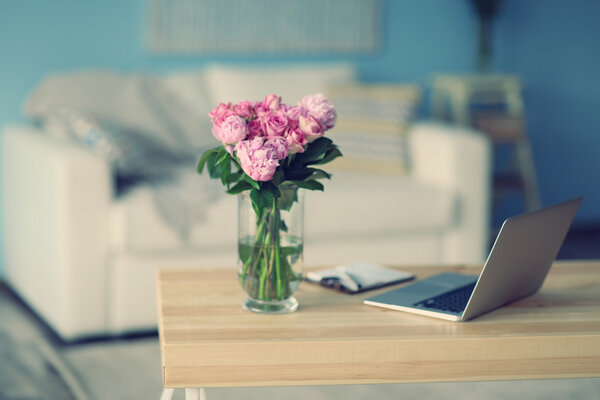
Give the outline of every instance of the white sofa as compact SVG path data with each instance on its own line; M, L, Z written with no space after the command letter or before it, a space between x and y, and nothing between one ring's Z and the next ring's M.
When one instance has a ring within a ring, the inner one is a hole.
M157 268L222 266L231 269L234 281L236 264L236 198L224 194L208 206L205 222L194 226L185 242L162 221L155 209L149 187L139 186L123 197L115 198L109 163L84 148L49 136L32 127L13 124L2 129L4 197L5 278L27 303L65 340L155 329L156 324L155 277ZM312 266L368 261L386 264L482 263L487 250L489 202L490 148L484 136L464 128L421 122L410 127L409 140L412 164L408 177L337 170L323 193L308 192L305 213L305 265ZM246 86L237 85L241 93L232 93L232 74L239 73L241 80L249 74L243 70L223 73L213 70L211 99L214 103L226 99L240 99L251 95ZM215 92L219 76L225 80L222 93ZM304 83L313 90L327 82Z

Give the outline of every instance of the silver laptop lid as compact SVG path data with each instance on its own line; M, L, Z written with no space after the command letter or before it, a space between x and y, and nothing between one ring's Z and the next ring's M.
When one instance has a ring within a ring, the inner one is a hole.
M509 218L503 224L490 253L471 297L460 320L467 320L511 302L535 293L541 286L561 246L583 198L579 197L565 202L530 213Z

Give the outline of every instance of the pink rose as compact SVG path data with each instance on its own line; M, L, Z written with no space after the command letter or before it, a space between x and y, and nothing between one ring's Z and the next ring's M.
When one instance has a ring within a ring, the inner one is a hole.
M250 120L254 118L255 117L255 113L254 108L255 102L246 101L242 101L234 106L234 110L236 114L245 119Z
M297 106L291 107L288 106L287 109L284 110L289 121L298 121L300 115L301 107Z
M208 114L210 118L212 123L217 126L220 127L225 119L229 116L234 114L234 110L232 104L229 102L225 103L220 104Z
M276 110L280 109L281 97L274 94L271 94L266 96L263 102L263 104L267 109L272 110Z
M254 109L257 117L260 118L261 118L265 115L270 112L270 111L269 107L268 107L262 103L258 103L260 104L255 105Z
M278 160L281 160L287 157L289 153L289 151L286 139L281 137L275 137L267 139L264 143L262 147L272 152L273 157Z
M258 119L253 119L255 120L251 120L248 124L249 132L247 139L252 139L256 137L259 137L264 136L264 133L262 125L260 120Z
M213 134L218 139L225 144L234 144L241 141L245 139L249 132L249 130L245 119L237 115L230 115L225 119L220 128L217 128L218 130L217 135L216 135L213 127Z
M268 181L272 179L279 164L279 160L284 158L288 155L286 141L282 138L276 138L265 140L261 136L250 140L242 141L236 144L235 151L240 161L241 166L245 173L251 178L256 181Z
M300 130L304 133L306 139L309 143L313 141L322 136L324 133L318 121L314 117L310 116L305 117L300 115L299 120L299 126Z
M320 124L322 132L330 129L335 125L337 117L335 108L323 94L317 94L304 97L298 104L301 108L300 114L305 117L311 116Z
M273 111L265 115L263 119L264 130L268 136L282 136L285 132L288 126L288 120L284 112L280 110L281 111Z
M303 153L305 151L304 146L308 143L306 139L305 134L301 131L299 127L294 129L290 129L288 133L285 137L288 145L289 150L289 154Z

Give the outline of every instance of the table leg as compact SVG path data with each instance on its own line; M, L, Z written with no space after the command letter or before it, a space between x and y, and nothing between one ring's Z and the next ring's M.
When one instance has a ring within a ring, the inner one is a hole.
M186 400L207 400L207 397L204 388L196 389L198 388L186 388L185 390L186 396Z
M175 389L173 388L164 388L162 394L160 398L160 400L171 400L172 397Z

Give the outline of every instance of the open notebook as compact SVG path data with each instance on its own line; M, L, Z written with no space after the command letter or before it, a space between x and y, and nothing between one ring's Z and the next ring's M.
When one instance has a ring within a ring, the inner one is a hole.
M317 283L323 286L333 288L348 293L358 293L373 289L414 279L414 275L410 273L368 263L355 263L334 268L310 271L306 275L306 280L313 283Z

